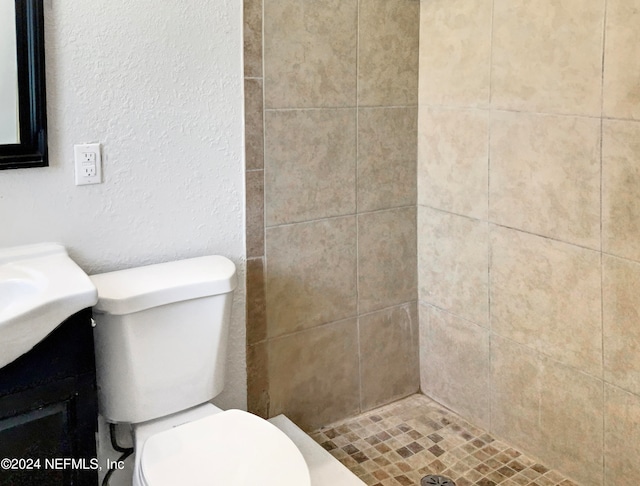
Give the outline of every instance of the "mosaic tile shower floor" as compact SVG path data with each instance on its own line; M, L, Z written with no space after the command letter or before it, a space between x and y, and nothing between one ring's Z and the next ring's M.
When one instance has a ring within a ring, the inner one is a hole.
M323 428L310 435L369 486L419 486L421 478L429 474L437 474L449 477L459 486L580 486L559 473L539 463L482 430L472 425L423 395L413 396Z

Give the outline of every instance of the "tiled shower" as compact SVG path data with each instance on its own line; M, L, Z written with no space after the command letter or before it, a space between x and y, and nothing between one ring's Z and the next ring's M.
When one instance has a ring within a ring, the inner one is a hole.
M640 484L640 214L640 0L585 0L529 2L518 0L245 0L245 71L247 139L248 356L250 410L265 415L286 414L309 430L409 395L418 389L472 422L586 485Z
M289 1L258 1L245 1L245 63L247 112L248 302L249 409L267 416L284 413L304 428L311 429L414 393L419 388L416 229L416 159L419 4L353 0Z

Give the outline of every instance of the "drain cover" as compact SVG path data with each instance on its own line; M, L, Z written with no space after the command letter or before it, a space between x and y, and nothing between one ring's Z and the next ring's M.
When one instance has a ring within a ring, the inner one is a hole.
M444 476L436 475L429 475L422 478L421 482L421 486L456 486L454 482L450 479Z

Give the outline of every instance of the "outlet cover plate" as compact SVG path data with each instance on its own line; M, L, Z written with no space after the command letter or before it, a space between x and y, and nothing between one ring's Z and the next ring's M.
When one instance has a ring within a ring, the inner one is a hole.
M75 185L97 184L102 182L102 165L101 148L100 143L92 143L88 144L80 144L74 145Z

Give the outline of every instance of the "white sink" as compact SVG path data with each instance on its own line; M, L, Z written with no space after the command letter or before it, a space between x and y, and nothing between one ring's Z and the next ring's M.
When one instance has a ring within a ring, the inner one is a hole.
M0 248L0 367L3 367L30 350L66 319L80 310L95 305L97 301L97 291L88 276L69 257L64 246L54 243L46 243L8 248Z

